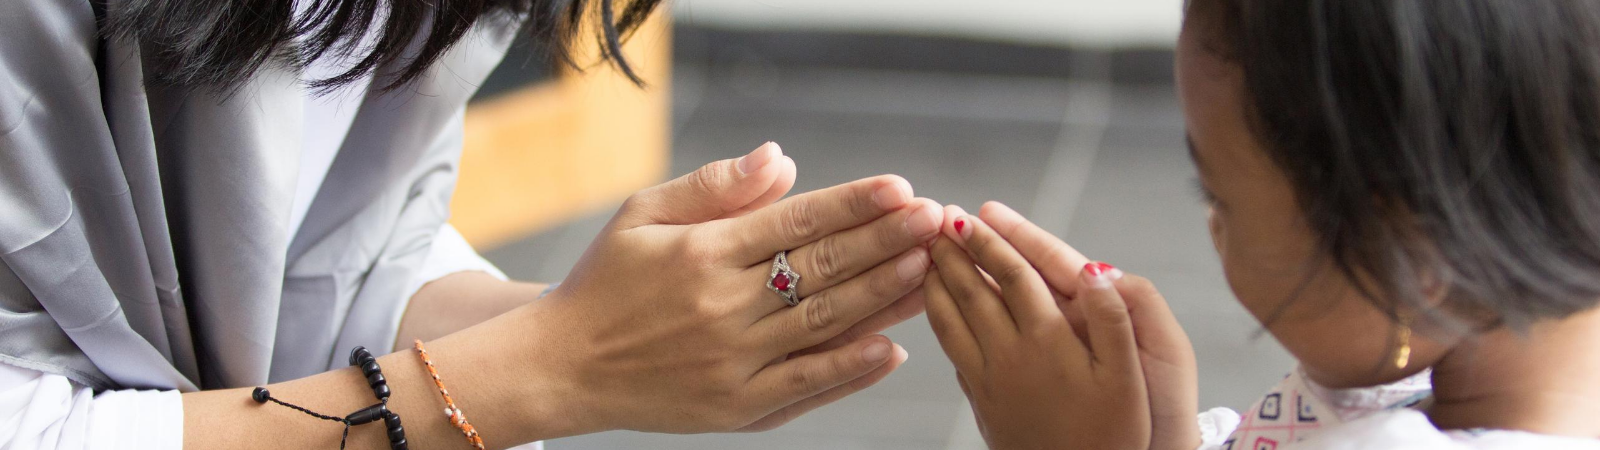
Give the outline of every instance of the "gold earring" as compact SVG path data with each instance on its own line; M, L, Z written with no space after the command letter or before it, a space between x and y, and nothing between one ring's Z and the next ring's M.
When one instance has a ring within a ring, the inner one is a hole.
M1410 340L1412 331L1409 325L1410 319L1403 315L1399 315L1400 323L1398 324L1397 335L1398 345L1394 352L1394 364L1397 369L1404 369L1408 366L1411 354Z

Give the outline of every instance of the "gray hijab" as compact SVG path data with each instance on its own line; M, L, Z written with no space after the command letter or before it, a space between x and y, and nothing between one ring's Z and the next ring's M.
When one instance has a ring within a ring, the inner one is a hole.
M341 366L344 353L357 344L387 350L405 305L404 290L419 269L443 221L456 177L465 103L503 55L516 25L483 23L416 83L393 91L368 93L298 233L287 230L299 165L303 105L295 72L270 66L232 95L147 85L138 45L97 39L94 11L85 0L0 1L0 362L64 376L95 389L131 388L192 390L257 385L305 376Z

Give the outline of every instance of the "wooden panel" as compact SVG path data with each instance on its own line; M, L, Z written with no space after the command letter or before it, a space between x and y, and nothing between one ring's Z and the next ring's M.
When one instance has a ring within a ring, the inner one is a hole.
M460 181L451 204L451 221L476 248L484 250L524 236L614 202L639 189L658 183L668 167L670 146L670 18L662 10L627 42L623 52L649 85L641 89L608 64L589 66L581 73L571 71L548 81L473 104L467 111ZM576 43L577 61L597 61L597 47L592 39Z

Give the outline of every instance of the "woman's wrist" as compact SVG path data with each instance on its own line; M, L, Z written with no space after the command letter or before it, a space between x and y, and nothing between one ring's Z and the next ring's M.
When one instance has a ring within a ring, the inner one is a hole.
M578 384L571 368L577 364L572 358L583 353L564 350L560 323L549 318L544 308L530 303L478 325L427 344L428 350L442 376L450 381L450 392L463 412L467 414L490 448L501 448L530 442L604 431L611 428L602 421ZM444 422L443 401L435 390L431 395L441 411L439 421ZM425 368L412 350L410 355L414 369L425 372Z
M490 447L510 445L606 430L606 426L592 415L595 409L580 397L586 392L576 387L568 369L578 363L570 359L584 353L563 350L563 341L574 333L563 332L563 322L556 319L549 308L532 301L546 294L548 285L500 280L482 273L466 272L444 277L425 286L412 300L395 345L398 352L408 355L411 368L427 375L411 346L413 339L423 339L441 374L450 383L449 390ZM443 400L434 388L430 394L443 422Z

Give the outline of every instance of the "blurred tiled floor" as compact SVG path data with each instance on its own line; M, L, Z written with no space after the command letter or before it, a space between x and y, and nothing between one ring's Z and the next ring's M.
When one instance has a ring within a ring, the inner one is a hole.
M1162 52L1106 53L1056 51L985 44L913 41L896 38L743 34L688 30L679 32L674 87L676 136L673 175L685 173L708 161L737 156L768 140L778 141L799 166L798 193L885 172L903 175L915 185L918 195L974 209L987 199L1009 203L1090 256L1156 280L1193 339L1200 359L1201 405L1243 408L1291 367L1291 361L1268 337L1256 338L1257 326L1231 298L1205 232L1203 210L1191 192L1193 173L1182 146L1182 121L1167 69L1171 57ZM616 432L557 440L548 445L553 450L630 449L983 449L952 371L925 320L917 318L886 333L912 354L905 366L876 387L764 434L679 436ZM608 211L486 253L514 278L560 280L609 215Z

